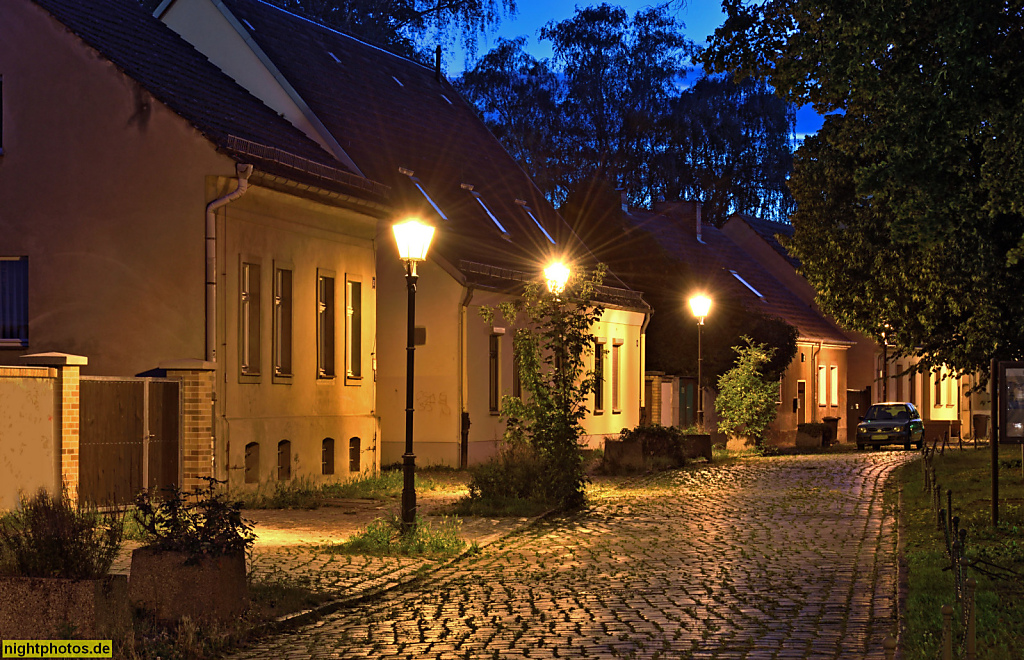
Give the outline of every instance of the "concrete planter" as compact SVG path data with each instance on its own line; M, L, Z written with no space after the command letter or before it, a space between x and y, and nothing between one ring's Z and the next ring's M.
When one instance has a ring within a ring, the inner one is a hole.
M638 440L605 440L605 463L613 472L626 471L643 471L678 467L686 461L701 457L712 460L712 445L711 436L706 434L692 434L682 436L676 445L660 447L656 449Z
M55 578L0 577L0 638L5 639L114 639L131 629L131 612L129 607L127 578L123 575L110 575L103 578L88 580L78 580Z
M163 621L176 621L185 616L198 620L227 622L238 617L249 607L249 597L244 553L226 556L204 556L195 564L186 563L189 555L181 552L161 551L150 548L140 548L133 551L129 587L129 599L133 606L148 611Z

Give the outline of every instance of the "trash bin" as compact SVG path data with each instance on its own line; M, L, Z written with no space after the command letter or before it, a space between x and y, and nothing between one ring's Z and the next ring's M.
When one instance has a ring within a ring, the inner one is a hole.
M986 414L974 414L972 420L973 439L982 439L989 438L989 428L990 415Z
M827 416L823 417L823 421L827 426L830 432L823 439L823 446L827 447L838 442L838 424L840 420L840 417Z

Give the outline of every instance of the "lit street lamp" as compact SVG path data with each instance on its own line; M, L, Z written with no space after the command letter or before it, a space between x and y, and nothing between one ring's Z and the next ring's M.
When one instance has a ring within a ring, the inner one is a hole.
M698 318L698 367L697 390L697 421L698 429L703 433L704 427L703 391L702 382L702 334L705 318L708 314L712 303L711 299L702 294L693 295L689 300L689 305L694 316Z
M544 268L544 274L547 286L551 293L557 295L563 291L570 274L570 268L561 262L553 262Z
M417 263L426 259L426 255L435 229L413 218L392 226L400 257L405 264L408 296L406 411L406 448L403 457L403 472L404 482L402 498L402 531L408 533L415 525L416 501L414 480L415 464L415 456L413 452L413 410L414 371L415 299L417 276Z

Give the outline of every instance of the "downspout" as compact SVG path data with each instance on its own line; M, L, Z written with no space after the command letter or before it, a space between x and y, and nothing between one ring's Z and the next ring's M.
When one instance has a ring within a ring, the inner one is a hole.
M646 312L640 329L639 348L639 360L640 364L639 375L639 399L640 407L638 425L644 418L644 410L646 405L645 394L646 345L646 330L652 318L653 312Z
M812 361L811 359L812 370L811 379L814 386L812 390L812 417L810 421L813 423L817 423L817 412L819 397L818 389L819 385L818 370L817 359L822 349L822 341L818 341L817 352L815 352L812 346Z
M237 183L235 190L209 203L206 208L206 233L205 237L206 255L206 329L205 333L206 353L206 362L217 362L216 350L217 302L217 236L215 211L245 194L248 188L248 179L254 169L252 165L236 163Z
M466 469L468 460L468 438L463 444L462 431L463 419L468 413L466 395L468 373L467 372L466 340L467 325L466 320L467 312L475 291L473 286L466 284L464 296L460 302L458 325L459 359L460 364L458 385L460 406L459 461L461 467Z

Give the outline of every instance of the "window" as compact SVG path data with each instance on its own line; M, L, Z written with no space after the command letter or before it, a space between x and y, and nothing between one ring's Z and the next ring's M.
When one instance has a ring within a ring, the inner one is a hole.
M260 370L260 264L243 261L241 269L240 298L240 365L242 375L253 376L259 376Z
M258 483L260 479L260 466L259 443L252 442L245 445L244 468L244 479L245 483Z
M499 413L500 398L499 359L500 335L492 334L489 337L489 353L488 357L489 373L489 411L493 414Z
M283 481L291 480L291 443L287 440L281 440L278 444L278 467L277 476L278 480Z
M361 363L361 329L362 319L361 312L362 308L361 299L361 281L346 281L346 377L354 379L362 378Z
M942 405L942 386L941 371L937 369L933 371L934 383L934 399L933 404L935 407Z
M356 474L360 472L361 468L361 464L360 460L361 454L361 440L357 437L351 437L349 443L349 470L350 474Z
M612 413L621 413L620 402L620 356L623 340L613 340L611 352L611 383Z
M830 387L830 405L835 406L839 406L839 374L837 366L834 365L829 367Z
M275 267L274 292L274 306L273 327L274 339L273 348L274 372L275 376L290 376L292 372L292 272L290 268Z
M0 75L0 155L3 155L3 88L3 79Z
M817 384L818 400L818 406L827 406L827 396L826 367L823 365L819 365L818 368Z
M604 383L605 379L604 358L604 342L598 341L595 345L594 372L594 413L598 414L604 411Z
M317 361L319 378L333 378L335 374L335 312L334 275L325 271L318 271L317 300Z
M0 257L0 347L28 347L28 257Z
M333 438L325 438L322 442L322 475L333 475L335 472L335 442Z

